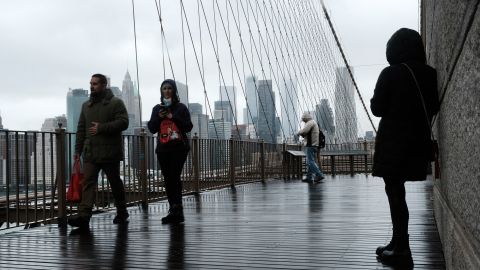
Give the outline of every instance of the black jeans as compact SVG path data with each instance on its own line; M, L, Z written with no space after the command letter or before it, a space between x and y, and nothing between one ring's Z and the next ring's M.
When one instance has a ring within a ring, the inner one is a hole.
M166 192L170 207L176 204L182 204L182 190L181 173L185 162L188 155L188 150L178 150L180 151L165 152L161 152L157 154L161 170L164 177L165 185Z
M390 209L391 218L393 226L393 237L408 237L408 231L409 213L406 201L405 186L405 180L401 180L396 178L391 178L388 177L384 178L385 186L385 190L388 198Z

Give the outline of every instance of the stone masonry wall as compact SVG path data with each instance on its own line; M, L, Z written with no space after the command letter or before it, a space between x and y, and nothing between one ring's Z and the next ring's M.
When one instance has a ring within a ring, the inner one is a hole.
M480 269L480 19L479 0L424 0L422 4L422 32L426 45L428 64L436 68L438 73L439 95L445 95L434 129L436 135L440 145L441 178L435 181L434 190L434 201L435 215L443 246L447 269Z

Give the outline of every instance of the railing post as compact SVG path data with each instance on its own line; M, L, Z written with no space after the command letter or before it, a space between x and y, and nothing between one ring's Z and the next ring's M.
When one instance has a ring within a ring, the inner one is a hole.
M67 223L66 198L66 175L65 168L66 164L65 141L65 129L61 127L63 125L59 124L59 128L55 129L56 137L56 163L57 167L56 170L57 192L58 199L57 203L58 209L58 215L57 219L58 223L58 227L66 227Z
M353 176L354 174L354 157L353 155L349 155L350 172L350 175Z
M333 155L330 156L331 160L331 168L332 176L335 176L336 174L335 160L335 156Z
M364 162L365 174L368 174L368 155L367 141L365 139L363 143L364 147L364 151L366 151L367 153L367 154L364 155Z
M261 180L264 181L265 181L266 177L265 176L265 141L262 139L260 142L260 157L261 175Z
M141 202L143 210L148 208L148 193L147 164L147 160L146 155L147 151L146 146L147 148L146 138L147 140L147 134L144 127L141 128L140 137L140 151L139 155L140 175L140 182L141 184L142 198Z
M282 146L283 159L282 160L282 167L283 179L287 179L287 165L288 167L287 159L286 144L285 140Z
M192 139L192 162L193 172L194 190L197 195L200 191L200 187L199 164L199 138L196 133L195 134Z
M229 174L231 188L235 186L235 170L234 151L234 141L232 136L229 141Z

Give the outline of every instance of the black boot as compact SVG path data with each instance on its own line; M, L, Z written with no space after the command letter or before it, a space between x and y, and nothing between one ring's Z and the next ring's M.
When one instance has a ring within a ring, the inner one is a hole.
M409 239L408 235L406 236L396 238L394 246L392 250L385 250L381 253L380 258L382 262L387 265L396 266L403 266L407 269L413 268L413 261L409 244Z
M178 204L174 204L170 209L168 215L162 218L162 224L176 224L184 222L183 207L182 205Z
M77 216L72 216L68 218L68 224L73 227L77 227L82 229L86 229L89 228L89 224L90 218L91 217L75 215Z
M392 238L389 244L385 245L386 246L381 246L377 247L376 252L377 255L379 256L386 250L390 251L393 250L396 240L397 237L392 237Z
M113 223L116 224L123 224L128 223L128 221L129 215L127 210L120 210L116 212L118 213L117 214L113 220Z

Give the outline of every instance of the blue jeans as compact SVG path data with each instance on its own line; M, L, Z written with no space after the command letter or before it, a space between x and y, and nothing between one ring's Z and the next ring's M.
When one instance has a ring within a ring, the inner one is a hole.
M312 180L312 174L319 177L323 177L323 174L320 169L316 162L316 159L317 147L315 146L311 147L306 147L307 165L307 179Z

